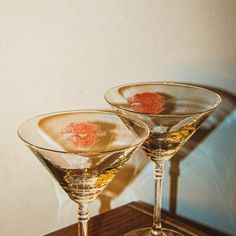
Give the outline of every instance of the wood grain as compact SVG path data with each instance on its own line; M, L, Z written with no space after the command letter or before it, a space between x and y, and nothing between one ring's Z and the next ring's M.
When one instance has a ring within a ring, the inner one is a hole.
M152 225L152 208L151 206L141 202L133 202L128 204L112 210L101 214L91 218L89 222L89 236L121 236L130 231L142 227L147 227ZM180 232L187 236L226 236L228 235L218 231L181 217L174 217L169 214L165 210L162 213L162 221L163 227L171 228ZM77 224L75 224L62 229L46 235L47 236L77 236Z

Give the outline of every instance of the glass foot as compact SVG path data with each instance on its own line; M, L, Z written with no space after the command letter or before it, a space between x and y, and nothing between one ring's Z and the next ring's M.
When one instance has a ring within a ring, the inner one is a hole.
M151 227L147 227L149 228L144 228L133 230L125 234L124 236L183 236L185 235L176 231L164 228L162 228L162 234L160 235L156 234L156 235L151 233Z

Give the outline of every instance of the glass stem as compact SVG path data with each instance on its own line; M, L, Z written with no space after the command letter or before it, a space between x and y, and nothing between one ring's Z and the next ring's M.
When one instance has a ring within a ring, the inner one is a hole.
M154 205L153 220L153 224L151 232L152 235L158 236L162 235L162 232L161 227L162 229L161 222L161 212L162 194L163 177L164 173L164 163L162 162L155 162L154 179L155 188L154 189Z
M88 207L88 203L86 202L81 202L83 203L78 203L78 236L88 236L88 221L90 217L89 216Z

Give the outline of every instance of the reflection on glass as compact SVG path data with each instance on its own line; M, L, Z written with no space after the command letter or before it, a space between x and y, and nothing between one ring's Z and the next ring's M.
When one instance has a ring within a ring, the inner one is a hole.
M155 185L153 227L138 229L127 233L126 236L144 236L151 235L155 236L159 235L166 236L177 236L182 234L175 231L163 228L161 225L161 210L162 188L162 183L164 172L164 163L172 157L193 134L201 124L212 112L220 103L221 99L218 95L211 91L203 88L184 84L161 82L152 82L148 83L140 83L124 85L113 88L109 90L105 93L105 100L120 114L126 114L134 116L145 122L149 127L151 132L147 140L143 143L142 147L145 151L150 159L154 162L155 166L154 175ZM126 120L126 125L130 122Z
M36 117L21 124L18 130L18 135L25 143L58 182L71 199L78 204L78 236L87 236L87 223L89 219L88 210L88 204L95 199L113 178L130 157L132 153L138 149L138 148L149 135L149 129L142 121L122 115L118 115L112 112L106 111L73 111L48 114ZM124 119L130 123L130 128L122 122Z

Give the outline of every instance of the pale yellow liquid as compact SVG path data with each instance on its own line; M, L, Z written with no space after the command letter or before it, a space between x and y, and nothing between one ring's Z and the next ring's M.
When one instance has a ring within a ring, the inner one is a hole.
M201 102L196 102L191 100L179 99L170 93L159 93L163 98L164 104L164 110L157 114L143 114L140 112L134 112L133 107L127 102L119 103L115 103L115 110L121 113L133 115L145 122L149 127L151 132L147 140L143 143L142 147L145 151L151 160L161 162L169 160L183 145L194 133L203 121L210 115L211 111L202 112L205 108L205 104ZM125 89L120 89L119 92L124 100L128 101L129 95L125 95L127 91L133 89L128 87ZM139 92L152 92L156 90L149 84L149 91L142 90ZM139 91L137 87L137 92ZM123 109L116 108L118 107Z
M110 182L120 169L130 157L136 148L132 147L124 150L115 152L110 154L97 155L96 157L85 157L87 162L90 163L89 168L63 168L53 163L53 161L47 159L47 153L42 151L32 150L38 158L49 171L73 201L77 202L86 201L93 201L97 196L107 185ZM70 156L67 157L70 158Z
M142 136L147 136L148 132L136 122L129 120L132 130L123 123L124 117L85 112L83 113L70 112L63 114L55 114L40 118L35 122L37 138L38 142L36 146L28 146L58 182L72 200L76 202L91 201L95 199L100 192L104 189L134 152L141 144ZM89 136L91 132L95 132L96 140L87 146L78 146L70 137L75 132L79 136L80 140ZM71 133L65 133L66 128L71 124L81 125L79 130L72 130ZM88 125L95 127L95 131L89 131ZM46 148L36 148L42 146ZM84 125L85 128L80 128Z
M148 138L144 143L142 147L153 161L165 161L170 159L183 145L194 133L200 125L202 122L209 114L205 113L200 116L195 117L189 124L185 124L184 126L179 126L178 129L172 131L171 128L173 127L166 127L167 131L163 133L152 131L154 130L153 128Z

